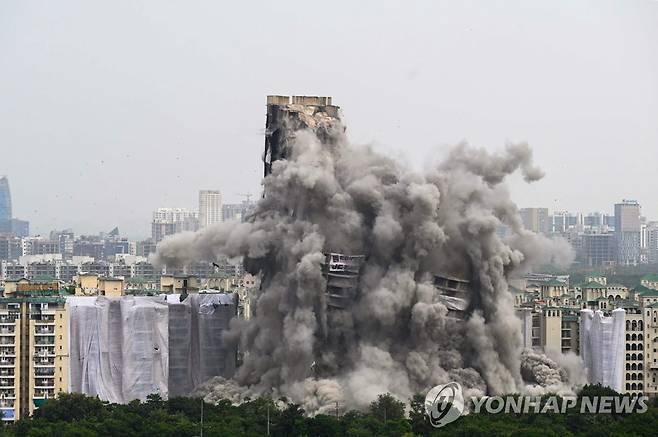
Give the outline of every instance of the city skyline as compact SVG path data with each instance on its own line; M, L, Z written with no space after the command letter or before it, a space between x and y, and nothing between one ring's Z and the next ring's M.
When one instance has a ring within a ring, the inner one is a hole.
M223 198L223 190L208 190L200 189L190 193L190 199L186 203L154 205L138 225L145 229L142 233L127 232L120 227L108 222L106 227L85 228L90 230L79 230L72 226L54 227L44 226L41 231L36 229L28 218L31 228L30 234L34 236L45 236L54 231L72 230L79 235L95 235L108 232L115 227L120 228L122 236L134 239L145 239L152 235L152 220L155 211L162 209L183 210L194 212L199 216L199 202L201 194L209 192L220 193L218 197ZM553 209L545 205L517 205L520 216L523 220L524 210L544 209L548 211L548 218L565 213L579 215L583 218L592 214L604 214L614 219L615 213L615 206L621 202L638 202L640 207L640 217L646 219L646 222L658 221L658 216L648 216L645 212L644 203L635 199L631 200L625 199L611 199L607 209L603 208L591 210L577 209ZM236 201L227 203L220 200L220 208L241 206L244 202L245 194L238 194L233 197ZM202 228L200 221L196 227ZM551 224L547 223L549 231Z
M10 175L16 216L32 221L36 233L69 226L86 233L117 226L129 235L148 235L148 216L153 209L164 205L194 208L196 189L219 186L226 202L238 202L240 193L260 194L265 94L331 94L344 108L350 138L421 168L460 141L497 151L510 141L527 141L533 148L536 161L546 173L545 179L527 187L518 177L511 180L513 198L519 206L595 210L608 205L608 200L635 197L643 203L645 215L658 217L658 202L653 202L652 188L658 183L653 167L658 153L658 64L654 55L658 50L658 2L590 3L576 0L558 8L548 3L531 7L510 3L487 9L487 3L436 2L399 7L391 1L374 14L370 5L335 2L315 14L301 4L263 5L262 14L255 14L247 5L235 5L227 15L222 4L176 6L145 3L142 9L124 2L93 6L65 1L54 4L12 2L2 5L0 54L5 62L0 75L0 144L4 145L0 174ZM319 28L341 27L331 38L298 38L307 33L309 21ZM273 51L269 43L274 33L291 47ZM316 54L299 63L298 53ZM116 36L116 22L122 22L122 35ZM105 215L108 208L121 214Z

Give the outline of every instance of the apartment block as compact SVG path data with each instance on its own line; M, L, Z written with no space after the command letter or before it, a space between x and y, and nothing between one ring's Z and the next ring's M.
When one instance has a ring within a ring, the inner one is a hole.
M67 313L65 303L66 290L61 290L58 282L32 282L25 279L6 283L5 297L0 298L0 409L3 421L13 421L30 415L46 401L67 390L68 384L68 340Z

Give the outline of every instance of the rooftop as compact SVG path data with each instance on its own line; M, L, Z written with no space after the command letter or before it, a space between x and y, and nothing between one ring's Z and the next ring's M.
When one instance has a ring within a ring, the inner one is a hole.
M590 281L590 282L583 284L580 285L580 288L587 289L604 289L607 287L595 281Z
M646 287L642 285L638 285L632 290L643 297L655 296L658 297L658 290L653 289Z
M545 286L564 286L568 285L564 282L559 281L555 279L552 279L540 285Z
M658 282L658 274L646 274L640 279L641 281L652 282Z

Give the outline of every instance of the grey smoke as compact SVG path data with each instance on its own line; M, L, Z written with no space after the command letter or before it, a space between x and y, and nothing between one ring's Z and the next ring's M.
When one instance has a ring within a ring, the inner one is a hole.
M255 316L249 321L234 320L227 337L245 353L243 364L231 380L215 378L200 389L210 400L223 397L236 401L260 394L288 397L313 412L329 411L337 401L342 408L363 408L379 394L387 391L405 401L413 394L449 381L460 381L468 396L518 392L556 384L568 391L570 375L532 355L522 355L520 321L515 317L508 279L528 271L533 265L549 262L569 263L573 256L566 244L523 230L517 210L503 182L508 175L520 170L529 183L544 175L532 162L531 150L527 144L511 144L500 154L460 144L439 167L421 174L367 147L350 145L340 125L330 132L330 141L324 143L310 130L295 132L286 160L274 161L271 174L264 181L264 197L247 223L223 223L199 232L173 235L159 245L153 261L175 267L199 260L213 261L221 256L245 257L248 271L262 274L263 282L254 302ZM326 285L320 266L327 251L366 255L360 278L360 295L347 311L327 311L324 293ZM471 281L473 289L467 321L451 318L431 282L434 273L461 276ZM504 240L496 232L504 224L511 234Z

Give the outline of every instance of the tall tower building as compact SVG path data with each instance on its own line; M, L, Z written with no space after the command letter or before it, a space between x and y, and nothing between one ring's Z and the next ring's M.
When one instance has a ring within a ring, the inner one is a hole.
M166 236L185 231L195 231L199 229L198 217L198 213L184 208L158 208L153 214L153 219L151 224L152 236L152 240L157 243L161 241Z
M547 234L549 233L549 216L547 208L521 208L519 211L524 227L525 228L536 233Z
M638 202L634 200L624 200L620 203L615 204L615 233L617 248L617 262L622 265L635 265L640 262L641 254L641 233L642 229L640 215L640 206Z
M0 176L0 221L6 220L7 221L11 220L13 216L12 213L12 208L10 191L9 184L7 176Z
M199 228L204 228L223 221L222 204L222 197L219 190L199 190Z
M267 99L267 110L264 159L264 177L272 172L272 163L277 160L286 158L288 150L288 144L295 136L296 131L304 129L310 129L324 142L330 141L330 132L335 128L341 128L339 107L332 105L332 97L304 96L277 96L269 95Z

